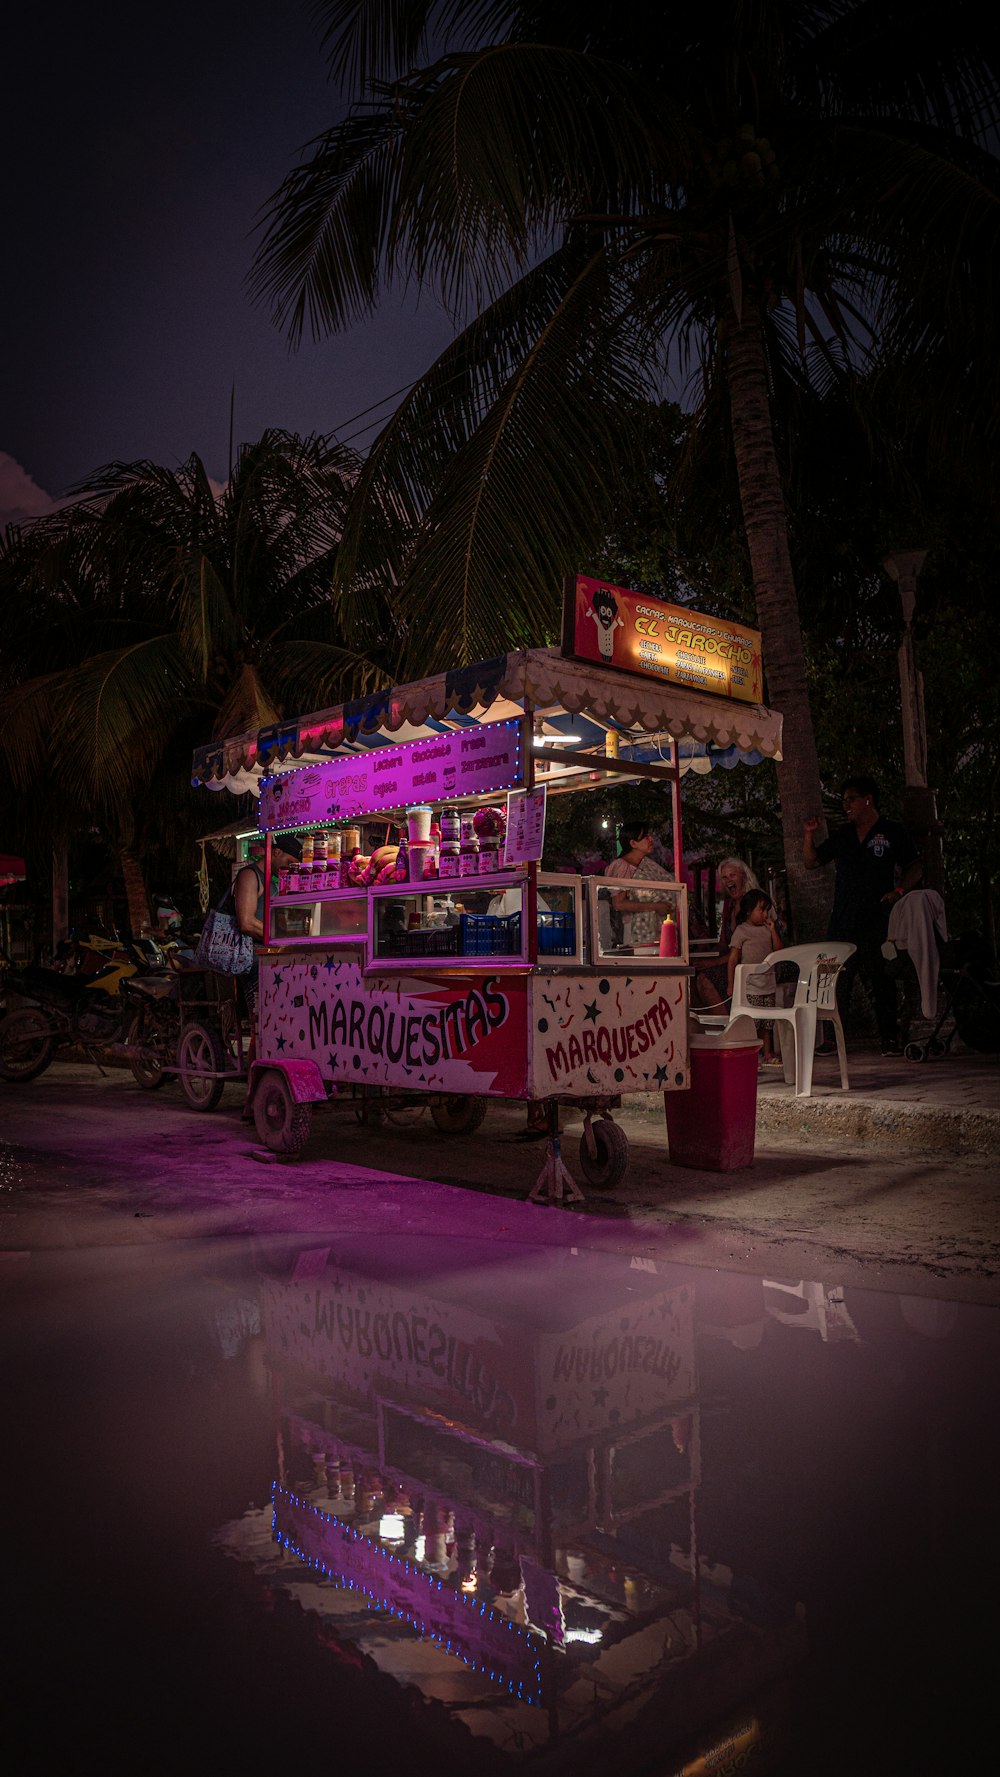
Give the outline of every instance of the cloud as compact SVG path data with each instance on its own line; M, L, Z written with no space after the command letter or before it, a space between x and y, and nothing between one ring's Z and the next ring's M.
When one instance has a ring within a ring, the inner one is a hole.
M9 524L18 524L54 511L59 503L35 482L28 472L7 452L0 451L0 528Z

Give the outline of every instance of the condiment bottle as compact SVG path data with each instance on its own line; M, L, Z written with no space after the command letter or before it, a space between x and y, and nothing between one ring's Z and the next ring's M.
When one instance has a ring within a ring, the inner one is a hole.
M401 832L395 867L395 879L397 883L406 883L409 879L409 870L408 847L406 834Z
M659 953L661 957L673 957L678 955L678 935L676 922L669 914L662 920L659 947Z
M459 876L460 856L460 844L457 838L453 840L442 839L439 860L439 877L444 878L453 878Z

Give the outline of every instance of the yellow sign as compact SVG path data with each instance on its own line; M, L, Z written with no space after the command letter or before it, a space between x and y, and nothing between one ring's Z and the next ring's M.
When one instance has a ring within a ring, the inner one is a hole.
M566 584L562 653L567 656L754 704L764 700L760 633L747 627L672 605L582 575Z
M674 1777L735 1777L736 1773L747 1773L755 1768L760 1747L760 1723L752 1718L748 1723L732 1730L726 1738L686 1763Z

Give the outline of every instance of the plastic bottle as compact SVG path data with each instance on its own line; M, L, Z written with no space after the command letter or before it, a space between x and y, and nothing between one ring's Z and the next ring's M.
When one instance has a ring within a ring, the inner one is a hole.
M662 922L659 945L659 953L661 957L676 957L679 952L677 925L672 915L668 914Z

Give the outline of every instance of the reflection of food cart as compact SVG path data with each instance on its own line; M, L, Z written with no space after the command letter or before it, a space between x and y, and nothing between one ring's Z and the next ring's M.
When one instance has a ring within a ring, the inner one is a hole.
M680 739L777 756L781 720L763 708L564 658L555 650L528 650L420 682L198 752L194 781L241 790L259 780L259 825L267 840L266 880L270 886L272 841L289 832L327 838L338 859L320 855L265 896L259 1053L251 1085L260 1139L277 1152L298 1152L307 1138L312 1104L337 1096L370 1107L426 1106L440 1130L458 1133L476 1128L490 1096L546 1103L551 1151L535 1193L579 1195L559 1156L558 1104L573 1104L585 1112L579 1162L588 1182L609 1187L625 1174L628 1141L610 1116L622 1093L686 1089L689 965L680 810ZM654 780L670 791L674 879L653 885L629 883L629 895L657 906L656 931L668 913L667 942L624 942L608 914L622 879L550 874L540 868L543 796L584 792L614 781ZM414 837L404 881L388 871L385 853L375 882L351 872L350 856L375 856L375 842L418 812L472 819L505 799L509 817L504 847L464 843L450 876L433 840Z
M268 1244L260 1253L259 1312L242 1318L261 1329L275 1415L277 1470L270 1511L248 1513L218 1536L224 1547L253 1563L266 1586L309 1587L308 1604L324 1627L431 1700L444 1699L466 1727L531 1754L572 1736L575 1769L600 1770L591 1731L630 1733L626 1768L677 1769L666 1753L738 1711L760 1733L754 1697L773 1720L775 1677L795 1670L802 1638L789 1602L769 1596L767 1632L745 1621L743 1577L706 1559L701 1544L702 1431L696 1353L697 1272L590 1251L508 1249L465 1229L436 1250L432 1278L406 1236L335 1234L332 1245Z

